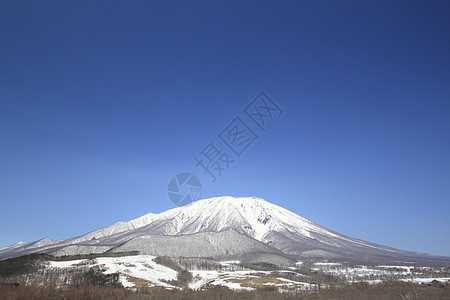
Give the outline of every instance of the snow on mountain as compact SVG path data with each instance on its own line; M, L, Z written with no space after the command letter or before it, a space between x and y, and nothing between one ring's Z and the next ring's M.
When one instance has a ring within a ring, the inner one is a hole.
M449 259L440 257L403 251L348 237L325 228L283 208L256 197L233 197L225 196L201 200L157 214L148 214L130 221L116 223L110 226L90 232L82 236L62 241L54 241L47 239L7 248L0 249L0 259L38 252L56 255L65 255L110 252L138 251L142 254L175 256L208 257L244 256L262 260L270 258L280 262L286 259L313 258L331 258L373 260L395 260L400 259L416 261Z
M172 235L179 234L191 234L204 231L213 231L217 232L226 229L231 229L250 236L260 241L272 230L278 230L287 228L296 233L308 236L311 231L325 233L325 231L318 227L313 223L278 206L272 204L260 198L252 197L248 197L236 198L225 196L196 201L185 206L176 208L159 214L150 227L154 228L157 226L160 233Z

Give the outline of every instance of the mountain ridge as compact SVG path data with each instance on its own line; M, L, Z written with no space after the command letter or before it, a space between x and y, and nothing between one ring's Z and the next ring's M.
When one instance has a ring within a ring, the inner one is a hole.
M14 245L0 249L0 259L35 253L44 253L58 255L82 254L124 251L135 251L139 248L141 253L163 255L204 256L211 250L211 257L225 257L231 253L242 255L247 251L270 253L290 260L311 259L357 259L367 261L395 261L400 260L423 261L450 261L450 258L400 250L343 235L312 222L288 210L257 197L237 197L223 196L200 200L156 214L151 213L129 221L118 222L104 228L97 229L80 236L60 241L55 241L47 238L34 242ZM231 245L223 244L221 239L226 238L225 230L232 230L240 235L231 234L233 241L247 247L245 251L238 251ZM166 244L184 249L185 253L171 249ZM182 246L191 244L191 249ZM160 244L154 244L157 239Z

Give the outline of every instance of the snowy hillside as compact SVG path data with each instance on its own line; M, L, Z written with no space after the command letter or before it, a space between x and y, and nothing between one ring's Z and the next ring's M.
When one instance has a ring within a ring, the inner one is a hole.
M333 258L384 261L402 260L407 261L448 261L448 258L403 251L348 237L325 228L283 208L256 197L233 197L225 196L201 200L157 214L148 214L134 220L116 223L105 228L96 230L79 237L61 241L46 239L31 243L23 243L0 249L0 259L35 253L47 253L59 256L66 255L113 252L137 251L142 254L157 255L195 257L236 258L249 257L279 261L294 261L300 258L309 259Z

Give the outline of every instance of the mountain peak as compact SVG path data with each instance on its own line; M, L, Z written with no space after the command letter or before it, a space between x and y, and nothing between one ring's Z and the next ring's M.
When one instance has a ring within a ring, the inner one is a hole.
M159 222L162 223L159 229L164 231L164 234L176 235L177 234L190 234L205 231L220 231L224 229L232 229L236 231L250 236L260 241L264 241L265 236L272 230L287 230L299 232L308 236L308 230L312 228L313 223L285 209L270 203L261 198L255 197L242 197L220 196L196 201L182 207L175 208L157 215Z
M191 205L195 203L225 203L230 203L234 204L244 202L263 202L268 203L268 202L261 198L252 196L246 197L223 196L222 196L218 196L220 197L215 197L198 200L194 202L192 202L184 206L188 206Z
M34 253L47 253L55 255L65 255L128 251L137 251L142 254L163 255L177 255L197 257L196 255L224 257L239 253L270 253L296 259L311 258L332 258L376 260L442 260L442 258L403 251L348 237L318 225L288 210L257 197L242 197L222 196L200 200L156 214L151 213L130 221L116 223L107 227L90 232L85 235L62 241L55 241L44 239L34 243L20 244L0 249L0 259Z

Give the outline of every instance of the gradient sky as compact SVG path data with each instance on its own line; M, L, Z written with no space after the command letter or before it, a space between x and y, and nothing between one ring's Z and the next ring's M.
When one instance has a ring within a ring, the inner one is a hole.
M259 196L321 225L350 236L406 250L450 256L450 1L444 1L59 1L15 1L0 1L0 246L43 238L66 239L120 221L132 219L150 212L158 213L176 206L167 198L167 184L178 172L192 172L203 182L203 198L222 195L241 196ZM284 111L283 116L271 122L265 134L254 128L259 137L214 184L195 165L193 158L237 116L244 118L243 108L261 91L265 91Z

